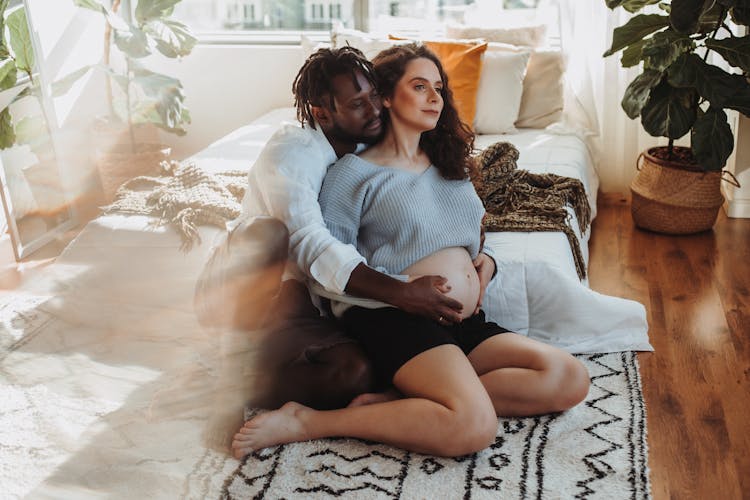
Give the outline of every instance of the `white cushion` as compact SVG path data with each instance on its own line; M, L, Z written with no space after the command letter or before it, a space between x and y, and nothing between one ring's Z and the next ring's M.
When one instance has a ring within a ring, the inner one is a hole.
M519 128L543 128L560 120L562 116L564 99L564 76L566 61L564 54L559 49L546 49L538 48L531 51L523 84L523 92L519 111L515 126ZM490 43L486 53L501 52L521 53L528 51L528 48L500 43Z
M526 51L517 52L489 51L483 55L483 64L477 94L477 109L474 122L474 130L481 134L501 134L517 132L514 123L517 119L521 103L523 88L523 82L530 53Z
M339 28L334 27L331 31L331 43L334 48L338 48L349 45L362 51L365 56L371 60L381 51L398 44L408 43L410 40L393 40L383 36L383 37L370 33L366 33L355 29Z
M446 26L446 38L473 39L483 39L489 42L498 42L520 46L539 47L546 44L546 25L542 24L518 27L485 27L450 24Z
M328 42L317 41L304 34L301 36L302 60L303 64L309 57L311 55L317 51L322 48L330 48L332 43Z

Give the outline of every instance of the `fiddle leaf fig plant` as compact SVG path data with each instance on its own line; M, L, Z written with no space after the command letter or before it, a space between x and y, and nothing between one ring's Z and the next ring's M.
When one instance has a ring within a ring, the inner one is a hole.
M28 76L32 86L36 84L32 72L35 62L33 49L24 7L8 10L9 0L0 0L0 92L9 91L17 85L24 74ZM8 104L0 112L0 149L6 149L16 144L16 133L11 116L9 104L30 93L28 87L15 94Z
M171 17L175 6L182 0L139 0L132 16L121 16L118 12L121 0L113 0L111 7L107 7L98 0L73 0L77 6L98 12L104 17L106 24L104 58L101 64L84 67L53 84L53 95L63 95L79 79L93 69L103 70L107 77L107 93L111 118L126 123L130 133L131 147L135 144L134 125L149 123L176 135L186 134L184 126L190 123L190 114L184 103L185 97L181 82L176 78L150 70L141 61L148 56L158 53L169 58L178 58L189 55L197 41L187 26ZM110 52L113 46L120 52L125 62L118 67L112 60ZM121 91L116 97L113 87Z
M631 119L640 118L645 131L655 137L668 137L668 149L671 157L674 142L689 132L694 161L705 170L717 171L723 168L733 149L734 139L725 109L733 109L750 117L750 35L737 36L729 24L744 28L750 25L750 0L605 0L609 9L622 8L634 14L651 5L657 5L661 13L639 14L614 30L612 46L604 54L605 58L622 50L621 63L624 68L642 64L642 71L627 87L622 100L622 108ZM708 56L713 53L723 58L730 71L708 62Z

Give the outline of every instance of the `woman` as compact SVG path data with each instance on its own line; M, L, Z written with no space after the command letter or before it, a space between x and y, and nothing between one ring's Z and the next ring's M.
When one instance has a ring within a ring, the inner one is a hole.
M425 454L458 456L482 450L493 442L497 431L497 416L532 415L565 410L580 402L588 392L589 377L583 364L565 352L512 333L485 319L478 307L480 297L479 280L472 262L480 248L480 224L484 210L469 180L473 134L459 120L445 74L437 57L424 47L411 44L394 47L379 54L373 61L388 122L383 139L359 156L347 155L329 169L321 194L321 208L331 232L345 242L355 244L371 265L414 277L427 274L440 274L449 279L449 294L463 303L463 321L455 326L413 315L392 307L368 308L340 303L333 307L353 336L362 342L383 386L392 384L404 397L329 411L319 411L291 402L274 411L259 415L247 422L235 436L232 447L237 459L257 449L289 442L336 436L345 436L377 441Z

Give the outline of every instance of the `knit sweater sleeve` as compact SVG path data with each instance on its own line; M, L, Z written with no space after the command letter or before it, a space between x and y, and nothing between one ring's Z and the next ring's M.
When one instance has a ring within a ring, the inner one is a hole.
M323 182L319 197L319 201L325 223L332 235L344 243L356 246L362 212L368 188L367 182L353 169L345 166L338 162L330 167Z

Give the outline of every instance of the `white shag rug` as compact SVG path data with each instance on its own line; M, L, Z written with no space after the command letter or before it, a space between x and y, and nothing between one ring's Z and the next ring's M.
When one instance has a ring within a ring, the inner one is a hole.
M645 411L636 357L633 352L581 356L593 378L587 401L566 413L530 418L500 420L495 445L477 454L456 459L423 456L386 446L349 439L330 439L274 447L237 462L225 449L212 445L212 420L222 406L217 396L227 389L221 379L222 360L218 339L203 332L191 314L157 308L138 308L130 321L114 321L123 306L116 304L105 312L112 322L85 324L65 321L52 312L52 297L17 294L0 299L0 481L3 498L160 498L357 499L559 499L650 499L647 459ZM223 423L217 428L231 436L241 417L236 415L237 423ZM73 310L82 304L63 302L64 310Z
M454 459L425 456L382 445L347 439L330 439L279 446L250 455L224 480L221 498L264 498L439 499L496 499L500 498L543 499L571 498L630 499L650 498L647 458L645 410L636 356L632 352L580 356L592 375L592 387L585 403L565 413L531 418L500 418L497 437L493 446L479 453Z

